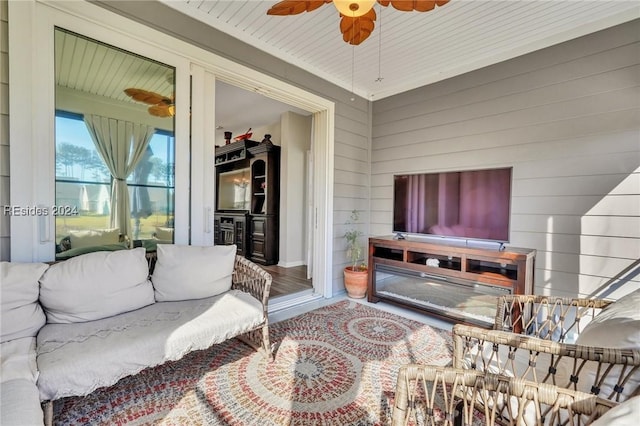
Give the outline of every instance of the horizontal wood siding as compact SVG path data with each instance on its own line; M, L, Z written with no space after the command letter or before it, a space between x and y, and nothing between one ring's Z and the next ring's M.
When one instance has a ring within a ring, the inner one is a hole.
M10 201L9 140L9 110L8 105L9 101L8 48L8 2L5 0L0 0L0 206L9 205ZM10 216L0 212L0 261L10 261Z
M370 230L373 235L390 234L392 224L392 180L393 174L513 166L510 245L536 249L535 293L565 296L605 296L614 299L640 287L640 264L612 286L601 287L640 258L640 20L631 22L422 88L373 102Z

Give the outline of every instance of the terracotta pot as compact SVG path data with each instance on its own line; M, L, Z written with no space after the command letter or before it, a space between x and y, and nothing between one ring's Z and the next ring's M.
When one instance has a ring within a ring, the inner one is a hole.
M352 265L344 268L344 282L345 288L349 297L354 298L364 298L366 293L368 281L368 270L352 270Z

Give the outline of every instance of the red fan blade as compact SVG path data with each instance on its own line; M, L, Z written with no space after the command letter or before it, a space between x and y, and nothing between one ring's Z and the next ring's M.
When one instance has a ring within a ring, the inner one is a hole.
M318 8L326 3L330 3L331 0L304 1L288 0L284 0L272 6L267 12L268 15L286 16L299 14L303 12L310 12Z

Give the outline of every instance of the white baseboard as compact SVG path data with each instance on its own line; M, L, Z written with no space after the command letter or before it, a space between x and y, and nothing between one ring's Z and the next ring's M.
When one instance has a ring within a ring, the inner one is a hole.
M281 262L283 261L278 262L278 266L281 267L287 268L306 265L306 263L304 261L300 260L301 261L285 262Z

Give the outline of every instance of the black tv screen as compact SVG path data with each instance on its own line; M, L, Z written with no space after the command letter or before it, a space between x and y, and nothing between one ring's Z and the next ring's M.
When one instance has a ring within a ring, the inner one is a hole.
M508 242L509 236L512 168L493 169L398 175L394 175L393 233L421 234L447 237Z

